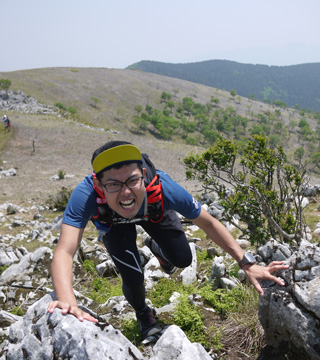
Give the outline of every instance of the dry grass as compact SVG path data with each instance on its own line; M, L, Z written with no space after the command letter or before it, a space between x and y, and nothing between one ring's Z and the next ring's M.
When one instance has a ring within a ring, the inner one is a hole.
M97 147L112 139L120 139L130 141L139 146L141 150L148 153L157 167L168 172L178 182L192 192L201 191L201 185L185 181L184 168L180 161L192 150L201 151L201 148L193 147L176 142L160 141L147 134L143 137L131 133L135 105L161 107L160 98L163 91L173 94L175 103L185 97L193 97L195 101L205 104L210 101L211 96L219 99L221 109L231 105L237 113L250 118L252 113L275 112L275 107L245 98L233 100L228 92L182 80L139 71L97 68L47 68L30 70L0 73L0 77L10 79L12 83L12 90L21 90L45 104L52 105L60 101L68 107L77 107L79 121L102 128L118 130L120 134L81 128L74 123L52 116L9 113L14 133L1 155L2 159L6 161L5 168L12 167L17 168L17 177L9 179L1 178L0 201L43 201L48 195L58 191L63 186L74 188L91 170L90 159L93 152ZM281 118L285 124L293 117L297 122L301 117L294 109L281 110ZM75 177L59 181L50 180L51 176L58 174L59 169ZM286 144L286 150L292 153L294 148L299 145L293 136ZM100 100L98 110L92 106L92 96ZM33 140L35 143L36 153L31 156ZM313 179L313 184L318 180Z
M185 180L183 164L179 161L193 149L189 146L145 138L126 133L114 134L103 131L92 130L81 127L72 122L66 122L61 119L51 116L20 114L9 114L12 121L12 130L11 137L3 149L1 159L4 163L4 169L15 168L18 176L12 177L4 177L0 179L1 184L0 203L9 202L20 204L34 202L43 204L50 194L54 194L60 190L62 186L73 189L83 178L92 172L90 160L94 150L109 140L119 139L134 142L143 152L147 152L157 167L168 172L172 178L191 191L195 188L194 184ZM73 175L62 180L50 180L51 177L58 174L60 169L68 175ZM33 140L35 140L35 152L33 155Z

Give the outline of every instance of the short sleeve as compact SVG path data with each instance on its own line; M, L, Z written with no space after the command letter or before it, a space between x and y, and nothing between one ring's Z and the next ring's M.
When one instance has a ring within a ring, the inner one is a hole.
M160 177L163 193L164 206L165 210L174 210L176 211L185 217L192 220L196 218L200 215L201 209L201 204L186 190L180 185L176 182L166 173L158 170Z

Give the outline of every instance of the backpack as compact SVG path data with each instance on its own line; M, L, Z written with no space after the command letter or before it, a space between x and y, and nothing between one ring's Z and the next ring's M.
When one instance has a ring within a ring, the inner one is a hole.
M137 216L130 219L124 218L119 215L109 207L105 198L104 193L95 186L96 201L99 213L91 218L91 221L97 226L96 222L103 226L104 225L110 227L117 224L134 223L143 221L160 222L164 213L162 190L160 177L156 172L154 165L149 158L147 154L142 153L142 167L146 168L145 185L147 196L147 208L146 215Z

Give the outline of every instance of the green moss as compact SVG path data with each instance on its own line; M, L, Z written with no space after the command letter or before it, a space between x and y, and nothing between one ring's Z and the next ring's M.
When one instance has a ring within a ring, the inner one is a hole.
M4 266L0 266L0 276L7 268L11 265L6 265Z
M138 343L142 340L141 338L141 334L139 328L139 326L137 321L138 320L125 318L122 322L121 325L121 331L124 336L132 342L134 343Z
M205 328L202 317L201 310L190 303L187 295L182 295L179 299L179 303L174 312L174 323L180 327L184 331L188 338L192 342L198 342L208 349L209 340L206 334Z
M105 303L110 297L119 296L123 294L122 291L122 284L121 279L117 278L107 279L109 278L102 278L97 276L92 280L90 289L87 289L87 296L96 301L100 303Z
M10 312L15 315L22 316L26 315L25 314L25 312L19 307L21 306L17 306L13 308Z
M85 259L83 263L83 267L89 272L91 272L95 274L98 272L96 272L95 263L94 265L93 261Z

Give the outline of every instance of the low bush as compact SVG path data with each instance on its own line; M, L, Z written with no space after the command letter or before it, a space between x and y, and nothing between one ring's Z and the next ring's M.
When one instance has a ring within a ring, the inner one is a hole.
M72 190L65 187L61 187L63 188L55 195L50 195L48 200L47 203L50 209L56 209L59 211L64 211L66 207L72 192Z
M87 289L87 296L96 301L100 303L105 303L110 297L119 296L123 295L122 288L122 284L120 278L114 278L110 279L106 278L102 278L98 275L93 278L91 284L91 288Z

